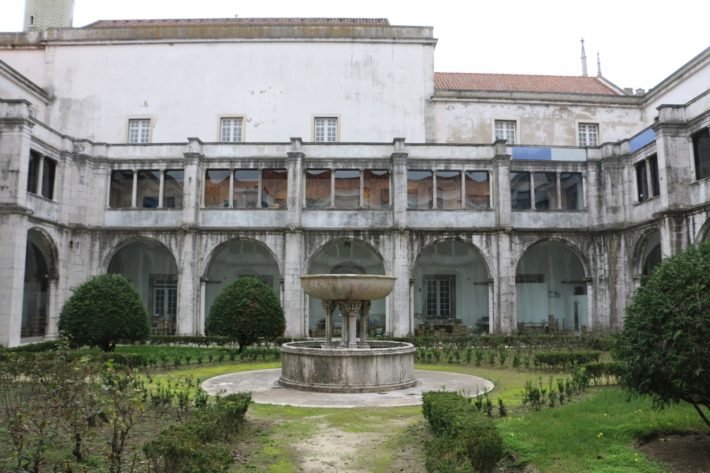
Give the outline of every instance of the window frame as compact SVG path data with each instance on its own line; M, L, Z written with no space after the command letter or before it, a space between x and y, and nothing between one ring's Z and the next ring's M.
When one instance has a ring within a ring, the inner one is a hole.
M240 143L244 142L245 132L244 126L245 120L244 115L225 115L219 117L217 136L218 142L223 143ZM239 120L239 134L236 140L224 140L224 123L228 120Z
M578 147L595 147L599 146L600 142L600 130L599 123L595 122L577 122L577 141ZM589 132L594 129L594 143L590 143L590 137L593 135ZM583 127L585 131L583 133Z
M328 114L314 116L312 121L313 133L312 135L314 143L335 143L340 141L340 118L338 115ZM335 132L332 140L328 139L328 126L326 125L323 132L324 139L320 140L318 138L319 120L334 120L335 124L334 126Z
M706 146L710 147L710 125L690 133L690 137L691 147L693 155L693 162L695 170L694 176L696 181L710 178L710 149L707 150L705 154L701 156L700 139L704 138L707 142ZM706 174L701 174L702 170L706 170Z
M493 132L493 137L494 141L501 139L506 140L506 144L511 145L518 144L518 125L517 120L511 119L494 119ZM498 127L500 125L502 126L507 125L509 126L512 125L512 140L508 139L505 135L507 135L510 130L503 129L503 136L501 137L498 136Z
M151 117L132 117L127 120L126 137L126 143L135 145L138 144L148 144L152 142L152 133L154 121ZM138 127L138 140L134 142L131 138L132 134L132 124L142 124L147 123L147 127ZM142 130L145 130L145 141L142 140L143 135Z

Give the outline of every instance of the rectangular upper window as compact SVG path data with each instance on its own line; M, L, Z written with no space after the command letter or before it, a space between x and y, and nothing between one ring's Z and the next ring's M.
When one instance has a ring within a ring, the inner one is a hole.
M322 209L331 207L331 175L332 171L328 169L306 169L306 197L305 208L311 208Z
M133 144L141 144L150 142L150 119L129 119L128 124L128 143Z
M460 209L462 200L461 195L462 191L461 182L461 172L457 171L435 171L436 185L436 209Z
M534 188L535 206L535 210L555 210L558 208L557 203L557 180L556 173L552 172L535 172L533 175Z
M511 208L514 210L524 210L531 209L531 196L530 173L526 172L510 172Z
M230 191L230 170L226 169L210 169L205 172L204 195L204 207L219 208L230 207L231 202L229 193Z
M495 120L495 137L497 140L502 139L506 140L507 144L511 144L511 145L516 143L516 122L513 120Z
M376 209L381 209L388 208L390 204L390 174L389 170L365 170L363 173L363 203L365 208Z
M578 145L581 147L589 147L598 145L598 134L599 136L598 124L594 123L578 123Z
M262 172L262 177L261 204L262 208L268 208L283 209L287 208L288 190L288 173L287 169L264 169Z
M111 172L110 185L109 207L114 209L125 208L132 208L132 202L133 176L133 171L129 170L115 170Z
M161 171L157 170L139 170L137 176L137 185L136 204L138 208L158 208L159 206Z
M560 208L563 210L584 210L583 182L582 173L571 172L569 173L559 173L560 187Z
M336 142L338 134L337 133L338 119L335 117L316 117L314 123L314 142Z
M705 128L700 131L692 135L695 168L696 172L696 178L698 180L710 177L710 128Z
M429 170L413 170L409 169L407 175L407 195L408 209L433 209L433 173Z
M166 170L164 174L163 208L174 209L179 209L183 208L183 192L184 170L180 169L176 169L172 170Z
M233 194L234 208L258 208L259 171L255 169L238 169L234 171Z
M243 119L240 117L226 117L220 119L220 142L242 142L242 127Z
M56 162L55 160L45 157L44 156L42 170L41 195L46 198L51 200L54 196L54 187L56 168Z
M40 154L34 151L30 151L30 155L28 175L27 186L27 191L36 194L38 193L38 185L39 173L41 165L42 158Z
M340 209L356 209L360 207L360 170L337 169L334 173L334 207Z

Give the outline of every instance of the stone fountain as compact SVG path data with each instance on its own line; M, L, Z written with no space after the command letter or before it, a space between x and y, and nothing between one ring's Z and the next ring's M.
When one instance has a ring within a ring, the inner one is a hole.
M414 346L408 343L389 341L367 341L368 318L371 301L384 298L392 291L396 278L392 276L355 274L322 274L301 276L301 283L306 293L321 300L325 313L325 341L290 342L282 345L282 373L279 382L282 386L309 391L350 393L388 391L413 387L417 382L414 373ZM333 316L337 308L343 317L342 335L338 344L333 341ZM360 324L360 340L356 339L358 320Z

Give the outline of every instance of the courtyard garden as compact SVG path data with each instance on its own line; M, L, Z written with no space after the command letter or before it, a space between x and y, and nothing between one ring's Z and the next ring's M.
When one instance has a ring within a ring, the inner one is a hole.
M242 351L217 337L174 339L170 345L160 338L146 344L118 345L111 354L88 348L70 349L54 344L1 352L0 471L15 472L169 472L247 472L350 471L355 472L424 471L459 471L431 460L445 458L454 448L455 439L437 440L419 407L351 409L326 409L250 404L246 394L221 403L200 393L200 381L230 372L280 367L276 344L250 346ZM547 471L651 472L704 470L675 470L643 451L642 443L676 433L696 434L699 447L708 445L705 425L692 407L680 404L656 411L647 398L633 397L618 387L610 354L610 339L603 337L524 336L410 340L417 344L417 369L453 371L493 380L496 389L469 403L491 421L503 442L504 454L495 471Z

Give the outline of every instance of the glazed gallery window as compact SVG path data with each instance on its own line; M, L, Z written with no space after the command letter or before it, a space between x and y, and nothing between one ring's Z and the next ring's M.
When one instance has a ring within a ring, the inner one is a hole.
M584 206L583 191L583 182L581 173L527 172L511 172L511 209L516 210L583 210Z
M583 147L597 146L598 142L598 124L594 123L578 123L578 146Z
M36 194L51 200L54 198L54 186L56 170L56 161L40 154L35 151L30 151L30 157L28 173L27 191L31 193Z
M308 169L305 174L306 186L306 196L305 207L311 209L333 208L338 209L356 209L360 208L377 209L389 208L390 198L390 170L375 170L341 169L334 170L326 169Z
M692 135L695 168L697 180L704 179L710 177L710 128L706 128Z
M337 142L337 131L338 119L335 117L316 117L314 120L314 142Z
M658 174L657 154L653 154L641 161L637 162L634 166L636 178L637 202L643 202L660 194L660 184Z
M204 207L209 208L231 208L244 209L271 208L282 209L287 207L287 178L288 174L286 169L238 169L234 170L224 169L208 169L205 174Z
M503 139L507 141L507 144L511 145L516 143L516 122L513 120L495 120L495 139Z
M467 171L464 173L465 179L465 192L464 196L465 202L465 208L476 210L484 210L490 208L490 181L488 172L484 171Z
M408 209L474 209L481 210L490 208L490 181L488 171L472 171L444 170L434 171L409 169L408 174Z
M220 141L225 142L242 142L242 127L243 119L240 117L231 117L229 118L221 118L220 123Z
M390 170L363 170L363 207L371 209L382 209L389 208L390 204Z
M129 119L128 124L128 143L133 144L142 144L150 142L150 119Z
M109 207L114 209L129 208L144 208L149 209L160 208L179 209L183 207L183 190L184 170L139 170L135 172L131 170L113 170L110 178Z

